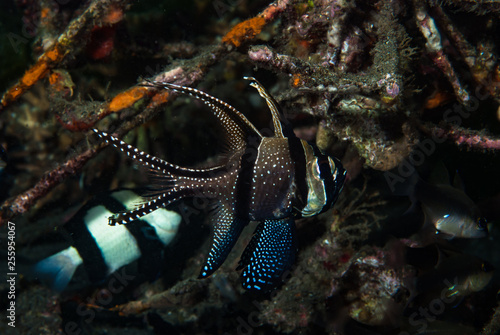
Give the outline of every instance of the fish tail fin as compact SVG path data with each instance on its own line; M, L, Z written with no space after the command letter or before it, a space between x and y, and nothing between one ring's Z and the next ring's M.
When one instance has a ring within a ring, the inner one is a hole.
M290 269L295 259L296 248L295 233L295 224L292 218L277 220L266 220L259 224L252 239L243 253L238 268L243 270L242 274L243 286L247 289L259 291L268 291L274 288L280 283L285 272Z
M78 252L74 247L71 247L40 261L33 266L32 274L54 290L60 292L64 290L71 280L76 269L82 262L82 260Z

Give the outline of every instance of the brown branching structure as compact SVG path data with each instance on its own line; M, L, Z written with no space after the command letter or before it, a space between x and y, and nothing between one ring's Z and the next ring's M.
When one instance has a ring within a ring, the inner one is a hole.
M36 20L36 35L31 46L33 65L23 64L25 71L16 78L3 78L8 86L0 102L0 143L9 158L4 169L0 161L0 184L4 187L0 205L0 230L9 221L19 222L19 232L33 234L30 243L43 236L48 229L37 229L37 222L49 222L52 216L66 218L71 206L79 205L98 192L120 187L142 187L146 179L124 158L97 142L90 129L97 127L158 156L174 155L191 162L189 155L170 143L180 143L197 147L213 132L197 112L174 93L143 85L150 80L202 88L245 112L264 108L249 91L241 77L253 75L262 81L279 103L299 134L306 134L323 150L340 157L348 172L348 184L335 209L319 218L299 223L299 253L289 280L270 297L247 297L234 274L241 245L216 275L201 282L193 279L206 250L202 247L178 268L175 282L146 284L133 294L120 296L116 306L98 306L82 302L88 309L118 318L130 318L159 332L163 329L151 320L155 316L186 333L226 333L235 329L262 334L270 332L313 334L318 328L327 334L356 334L360 327L370 333L418 333L403 312L413 293L413 275L399 255L403 253L399 243L383 245L370 244L374 229L384 232L388 221L399 223L393 199L378 189L377 179L392 171L431 165L448 151L481 160L473 171L491 182L476 183L479 177L469 179L466 189L472 184L474 197L492 214L491 225L498 226L498 166L493 168L500 152L500 5L498 1L362 0L191 1L179 2L161 1L157 3L122 0L76 1L67 6L45 0L17 1L26 20ZM479 320L466 324L487 335L500 332L497 303L491 299L499 287L495 281L483 294L484 305L467 296L457 310ZM204 124L203 131L181 133L181 125ZM62 333L60 317L52 319L52 333ZM448 311L441 318L451 321L456 315ZM65 300L56 296L54 307ZM437 323L427 324L432 332ZM250 240L250 230L243 239Z

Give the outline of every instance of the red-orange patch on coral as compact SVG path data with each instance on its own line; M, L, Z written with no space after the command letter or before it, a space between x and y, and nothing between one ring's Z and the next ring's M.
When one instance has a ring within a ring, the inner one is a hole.
M255 17L242 22L238 24L234 27L222 38L222 42L228 44L232 44L236 47L239 47L244 41L252 38L259 34L266 23L266 20L262 17Z
M26 72L21 79L21 84L30 87L36 83L39 79L45 76L48 70L48 68L47 63L43 62L39 62L29 69Z
M155 108L168 102L169 95L170 95L168 91L160 91L152 97L151 101L148 105L147 107L150 108Z
M148 95L148 88L144 87L132 87L132 88L119 94L115 96L109 104L109 110L112 112L116 112L126 108L131 107L135 103L141 99Z
M445 92L436 92L433 96L426 101L424 108L427 109L433 109L437 107L445 104L451 101L452 97L451 95Z

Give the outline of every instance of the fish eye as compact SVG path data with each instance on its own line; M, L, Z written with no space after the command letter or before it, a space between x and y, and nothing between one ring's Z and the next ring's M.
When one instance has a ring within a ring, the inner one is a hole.
M487 220L484 218L481 217L476 220L477 228L477 229L482 230L486 230L487 228Z
M492 266L489 262L485 262L481 264L481 270L484 272L489 272L494 271L494 269L493 264Z

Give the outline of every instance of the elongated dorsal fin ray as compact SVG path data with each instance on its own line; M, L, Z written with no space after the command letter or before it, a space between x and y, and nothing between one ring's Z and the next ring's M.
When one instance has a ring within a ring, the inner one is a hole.
M226 138L229 144L230 150L237 150L245 147L247 137L251 134L255 134L262 137L260 133L250 121L240 112L232 106L219 99L212 96L202 91L192 88L165 82L148 82L148 86L168 89L192 96L195 98L200 100L208 106L219 120L221 122L227 133Z
M251 80L250 86L254 87L257 90L261 97L265 99L268 106L271 112L274 129L274 136L276 137L285 138L285 135L283 131L283 126L281 117L283 116L278 104L275 100L266 90L260 83L258 80L253 77L243 77L247 80Z

